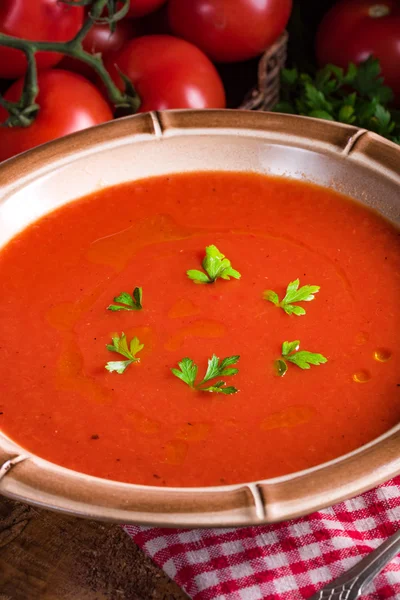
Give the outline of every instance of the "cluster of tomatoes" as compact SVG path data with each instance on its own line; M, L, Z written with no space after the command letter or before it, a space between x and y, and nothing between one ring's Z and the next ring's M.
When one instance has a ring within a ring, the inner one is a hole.
M124 89L121 72L131 80L141 100L140 111L180 108L225 108L225 90L214 63L243 61L259 55L276 40L284 29L290 16L292 0L160 0L131 0L127 17L117 23L116 29L112 34L107 23L94 24L83 41L84 50L94 54L101 53L105 67L118 87ZM34 122L28 127L1 128L0 133L0 161L37 145L78 130L113 119L113 109L106 96L103 85L91 68L81 61L55 53L39 52L37 56L39 94L37 99L40 109ZM72 39L81 28L85 18L85 9L55 0L1 0L0 5L0 33L30 40L65 41ZM0 45L0 78L15 80L4 94L5 100L16 101L21 95L26 64L23 52ZM7 112L0 107L0 123L8 117Z
M292 0L130 0L129 12L112 33L107 23L95 23L83 40L83 49L93 54L101 54L106 68L115 84L122 90L125 85L119 73L126 75L132 82L141 100L140 111L180 108L225 108L225 89L214 63L239 62L258 56L275 41L286 27L292 7ZM34 122L28 127L0 128L0 161L40 144L75 131L110 120L114 117L114 108L107 99L104 86L92 69L81 61L52 52L37 53L39 94L37 99L40 109ZM321 21L316 39L316 59L320 66L329 62L345 68L349 62L359 63L372 54L379 59L386 85L391 87L400 107L400 0L338 0ZM0 0L0 33L30 40L64 42L72 39L81 28L86 17L85 8L65 3L60 0ZM26 64L24 53L0 44L0 80L11 80L4 98L15 102L21 95ZM0 123L7 119L8 112L0 106Z

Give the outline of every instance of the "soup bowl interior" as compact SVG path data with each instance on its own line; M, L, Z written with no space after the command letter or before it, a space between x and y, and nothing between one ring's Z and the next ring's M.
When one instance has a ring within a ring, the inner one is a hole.
M193 171L239 171L273 175L312 182L348 195L377 210L394 223L400 224L400 149L378 136L350 126L286 115L232 111L173 111L129 117L79 133L35 149L0 166L0 247L31 223L56 208L98 189L150 176ZM199 488L172 488L136 485L101 479L66 469L30 453L0 432L0 493L16 499L87 517L129 523L155 524L166 526L237 526L279 521L306 514L353 496L389 479L400 472L400 427L396 427L383 436L347 455L304 471L273 479L226 486Z

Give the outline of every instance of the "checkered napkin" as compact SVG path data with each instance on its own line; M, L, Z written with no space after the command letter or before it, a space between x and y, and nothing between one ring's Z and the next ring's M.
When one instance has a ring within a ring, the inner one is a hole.
M308 598L324 585L350 568L400 527L400 476L385 484L356 498L303 518L269 526L227 529L196 529L186 530L131 526L123 527L133 539L194 600L297 600ZM400 555L385 568L369 586L362 598L370 600L400 599Z

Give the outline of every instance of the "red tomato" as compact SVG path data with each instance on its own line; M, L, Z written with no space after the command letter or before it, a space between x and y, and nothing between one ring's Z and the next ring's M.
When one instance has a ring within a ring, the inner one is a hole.
M214 66L210 61L198 48L183 40L167 35L142 36L129 42L113 58L106 61L106 67L121 90L124 86L116 67L123 73L131 79L142 101L140 112L180 108L225 108L225 95L222 82Z
M328 63L332 63L345 68L349 62L359 63L365 60L372 54L380 60L385 83L393 89L398 102L400 102L400 4L398 0L341 0L330 9L321 22L316 39L316 50L318 61L321 66Z
M34 122L28 127L0 127L0 161L41 144L62 136L111 120L113 115L106 101L98 90L92 84L79 75L61 70L47 70L39 73L38 82L40 91L37 99L40 109ZM4 96L6 100L16 101L20 96L23 85L23 79L19 79L11 85ZM0 107L0 122L4 122L8 115L7 111Z
M89 31L83 41L83 48L90 53L101 53L103 59L122 48L123 44L134 36L135 29L132 21L127 20L117 21L115 32L111 33L109 24L104 23L94 24ZM92 80L96 80L96 75L92 68L81 61L67 56L65 56L61 62L60 67L79 73Z
M127 16L136 18L144 16L158 9L161 5L165 3L166 0L130 0L130 7Z
M74 7L55 0L0 0L0 32L9 35L30 40L53 41L67 41L73 38L82 26L84 11L82 7ZM22 51L0 46L0 77L12 79L22 76L26 69L26 60ZM42 52L36 54L38 68L43 69L54 65L60 61L63 56L57 53Z
M88 52L93 53L101 53L103 58L111 53L120 49L126 41L133 37L134 31L134 27L131 21L121 20L116 23L116 27L114 32L110 32L110 26L106 23L94 24L85 37L83 41L83 48Z
M213 60L219 62L233 62L247 60L260 54L277 39L284 29L289 18L292 6L292 0L230 0L169 0L168 11L171 29L177 35L193 43L200 48Z

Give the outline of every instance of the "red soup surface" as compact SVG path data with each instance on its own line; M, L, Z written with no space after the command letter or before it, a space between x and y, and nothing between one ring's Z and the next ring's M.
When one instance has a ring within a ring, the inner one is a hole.
M142 484L178 486L203 486L235 483L278 476L326 462L369 442L396 424L400 418L400 354L398 350L400 279L400 231L371 210L332 191L296 181L241 173L203 172L151 178L98 191L50 213L18 235L0 251L0 326L2 337L0 352L1 418L2 430L26 449L53 462L91 475ZM207 359L214 354L221 358L239 354L238 374L219 378L240 391L231 395L194 391L170 371L186 356L199 365L198 380L205 374ZM242 278L197 285L186 276L187 269L200 269L206 246L214 244L227 256ZM264 290L274 290L282 300L289 282L299 278L301 285L321 286L313 301L297 303L306 309L306 316L289 315L263 297ZM300 340L300 349L323 354L329 361L304 371L292 362L283 378L277 375L273 363L281 354L282 342ZM112 337L125 332L129 342L135 335L144 344L137 361L120 374L104 369L107 362L125 358L106 349ZM143 288L143 310L113 312L106 309L122 291L132 293L136 285Z

